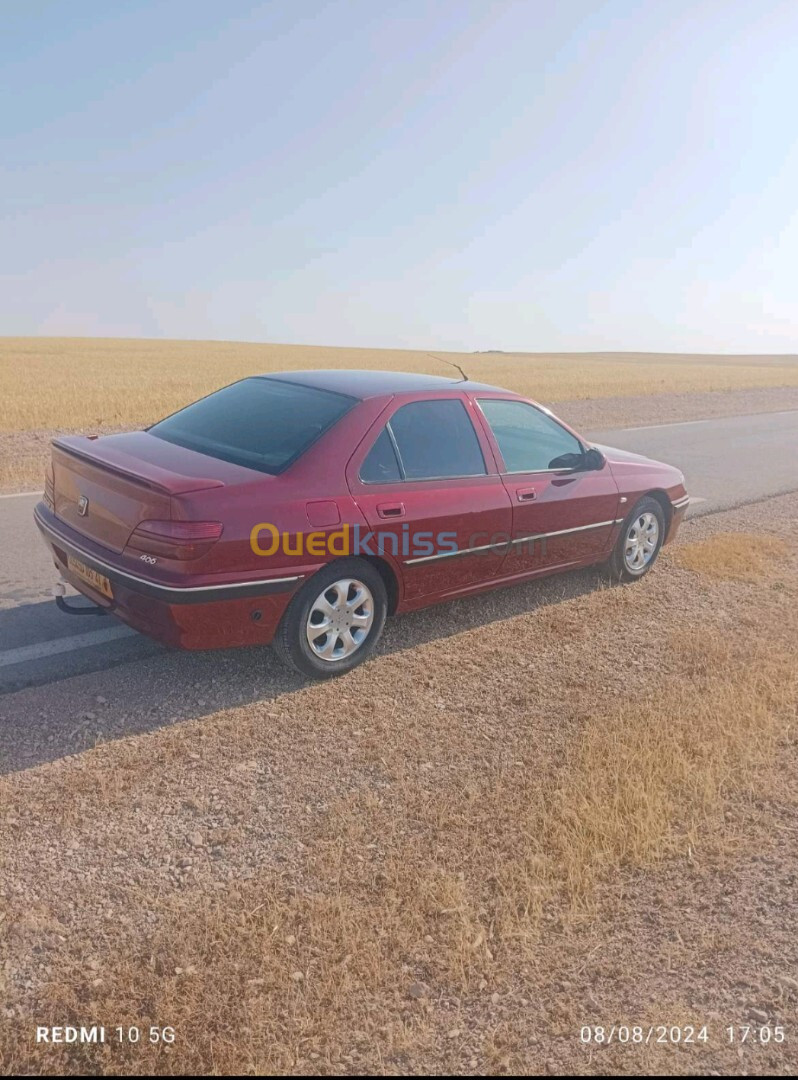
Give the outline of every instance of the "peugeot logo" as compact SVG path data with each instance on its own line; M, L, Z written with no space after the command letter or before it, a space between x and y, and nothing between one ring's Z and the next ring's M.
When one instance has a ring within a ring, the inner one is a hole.
M80 516L87 516L88 512L89 504L89 500L85 495L81 495L78 501L78 512Z

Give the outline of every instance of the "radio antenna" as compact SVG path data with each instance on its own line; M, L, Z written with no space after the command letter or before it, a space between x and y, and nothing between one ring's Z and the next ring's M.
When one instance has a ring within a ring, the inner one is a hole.
M459 364L455 362L448 360L427 352L426 355L457 369L461 376L461 381L468 381L468 377Z

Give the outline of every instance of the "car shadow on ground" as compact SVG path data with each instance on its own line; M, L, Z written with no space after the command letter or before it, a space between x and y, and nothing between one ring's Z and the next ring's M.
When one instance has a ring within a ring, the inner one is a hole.
M285 669L269 647L253 647L207 652L188 652L165 650L137 634L104 648L102 664L96 660L87 668L73 668L77 652L47 659L53 666L51 681L0 696L0 775L12 773L83 752L99 744L149 732L231 708L275 699L305 689L310 681ZM599 568L588 568L443 604L389 620L374 659L408 650L480 627L489 631L491 624L556 605L607 586L607 577ZM0 612L0 631L7 629L5 621L17 618L13 609ZM113 619L84 619L92 627L118 624ZM330 681L326 690L333 698L338 680Z

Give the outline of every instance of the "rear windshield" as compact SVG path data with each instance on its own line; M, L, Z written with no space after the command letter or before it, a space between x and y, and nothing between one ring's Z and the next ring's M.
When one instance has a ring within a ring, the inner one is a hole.
M271 474L282 472L354 405L357 400L349 396L270 378L252 377L230 385L200 400L149 428L149 433L177 445L220 459Z

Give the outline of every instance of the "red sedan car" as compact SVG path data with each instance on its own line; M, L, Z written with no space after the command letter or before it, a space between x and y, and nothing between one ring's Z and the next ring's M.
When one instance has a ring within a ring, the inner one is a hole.
M379 638L387 615L590 564L608 564L615 578L632 581L649 572L663 544L673 538L689 501L678 469L626 452L591 446L545 408L508 391L474 382L403 373L341 370L294 372L247 378L225 387L143 431L99 437L66 437L55 440L43 498L34 516L64 580L133 627L170 645L192 649L273 643L281 657L305 674L322 679L347 671L367 657Z

